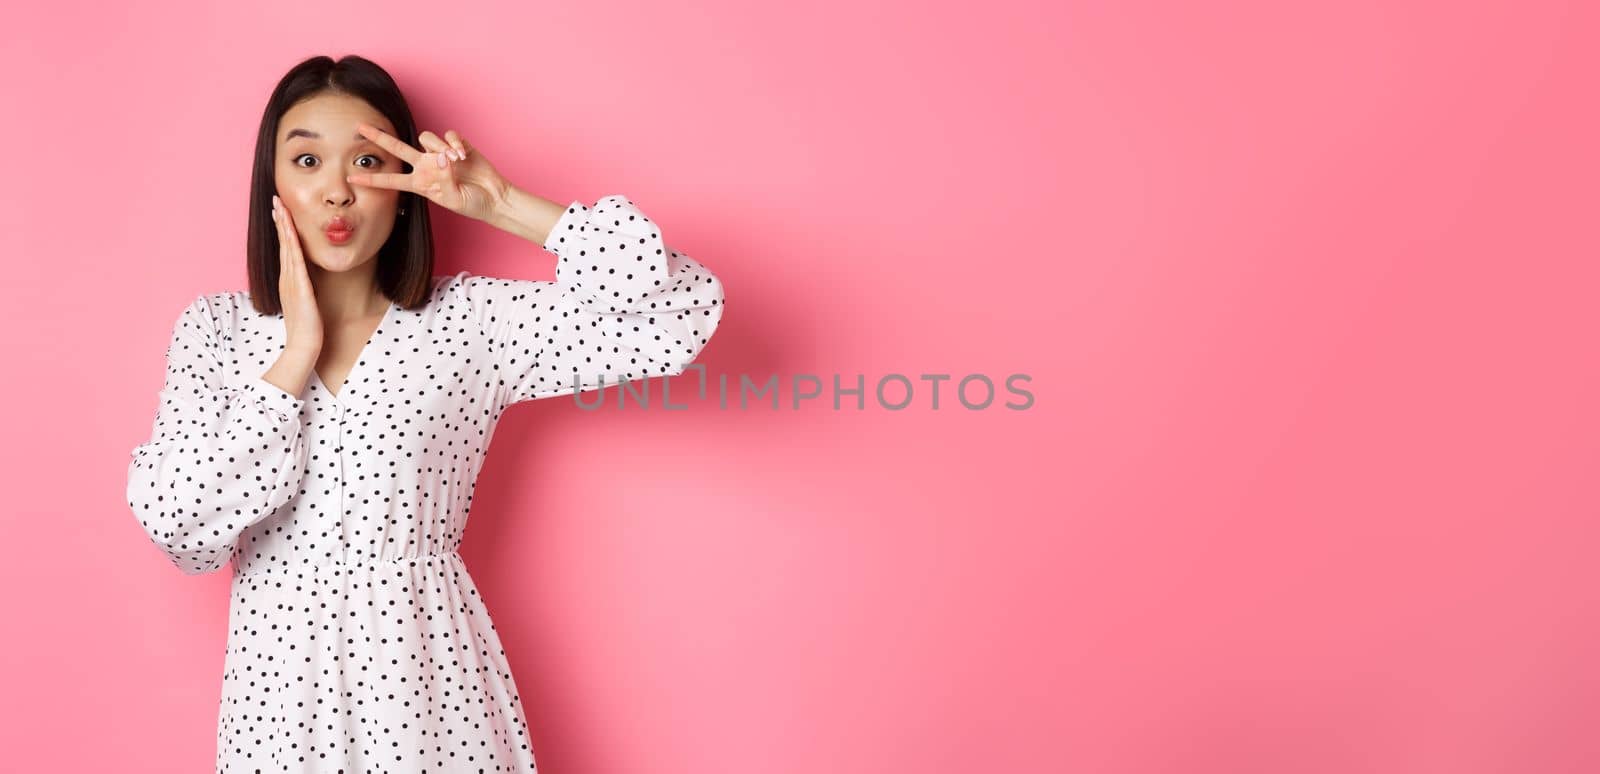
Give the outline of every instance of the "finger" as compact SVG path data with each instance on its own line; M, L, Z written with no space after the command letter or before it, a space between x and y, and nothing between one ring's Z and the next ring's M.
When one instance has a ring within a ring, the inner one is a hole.
M292 287L297 280L298 275L305 270L297 264L298 248L298 237L293 225L293 221L287 207L276 196L277 212L276 217L280 247L280 275L289 278Z
M427 164L430 159L434 162L435 166L440 169L444 169L453 161L451 149L446 148L438 152L431 152L423 154L423 164Z
M280 262L288 271L293 288L303 281L307 274L299 236L292 217L287 207L279 199L279 218L281 227L280 242Z
M421 152L380 129L365 123L358 123L358 130L361 134L402 160L416 166L421 155Z
M458 151L460 159L464 160L468 154L469 147L465 139L458 134L455 130L447 130L445 137L448 142Z
M449 150L450 146L436 134L431 131L425 131L420 134L418 139L419 143L426 151L438 153Z
M465 155L463 147L459 144L459 136L452 130L448 130L446 134L445 138L442 142L442 149L449 152L452 160L457 161L465 160Z
M294 271L290 255L287 250L288 235L285 229L285 215L278 196L274 195L272 205L272 216L279 245L279 273L280 293L294 286Z
M440 168L447 166L445 162L458 160L453 149L434 133L430 131L425 131L419 135L419 143L430 153L425 155L437 154L442 157L442 161L435 161Z
M283 206L278 197L274 195L272 213L275 230L278 239L280 251L280 264L286 263L286 253L287 233L285 229L286 217Z
M464 150L457 141L449 139L459 137L452 129L447 134L447 139L441 139L431 131L426 133L432 142L426 147L431 151L445 153L451 161L460 161L465 159Z
M402 191L413 191L414 179L410 173L352 173L347 176L347 181L359 185L375 188L381 188Z

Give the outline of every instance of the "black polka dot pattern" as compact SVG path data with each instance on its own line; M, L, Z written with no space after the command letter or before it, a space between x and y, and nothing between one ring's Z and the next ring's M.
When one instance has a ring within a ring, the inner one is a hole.
M646 377L681 373L703 350L723 316L723 286L705 266L665 245L655 224L620 194L588 206L573 201L543 245L558 258L555 282L458 275L436 277L427 305L410 311L392 303L336 395L313 374L303 397L291 395L261 378L285 345L284 317L256 314L245 292L202 295L184 309L175 323L151 438L131 452L126 500L153 543L184 573L199 574L232 567L227 647L216 734L218 772L535 772L536 767L520 696L492 620L458 552L476 481L497 422L510 405Z

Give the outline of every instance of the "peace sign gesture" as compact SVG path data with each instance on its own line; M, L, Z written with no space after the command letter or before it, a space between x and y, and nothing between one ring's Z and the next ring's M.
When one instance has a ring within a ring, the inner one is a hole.
M417 140L428 151L422 152L370 124L360 123L357 129L362 135L410 165L413 171L407 173L353 173L346 178L350 183L371 187L413 192L455 213L485 221L490 215L495 204L504 197L510 185L477 149L473 148L454 130L447 130L444 140L429 130L421 132Z

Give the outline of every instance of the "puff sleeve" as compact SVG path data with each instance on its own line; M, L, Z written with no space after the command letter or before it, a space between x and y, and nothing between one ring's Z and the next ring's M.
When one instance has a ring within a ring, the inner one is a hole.
M237 387L224 386L221 338L207 298L202 296L185 308L174 325L166 355L166 374L150 439L132 449L128 470L126 500L151 540L187 575L217 571L231 559L241 531L271 515L296 495L305 472L307 451L299 415L304 402L261 377Z
M623 195L601 197L592 208L574 200L551 230L542 247L558 257L555 281L508 279L459 273L452 284L494 348L501 381L500 405L564 395L646 377L679 375L703 351L721 320L725 293L719 278L697 261L665 244L659 227Z

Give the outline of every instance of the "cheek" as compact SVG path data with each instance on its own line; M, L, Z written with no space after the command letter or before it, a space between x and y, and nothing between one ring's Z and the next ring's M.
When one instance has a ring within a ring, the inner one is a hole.
M305 192L296 188L292 182L286 181L284 176L275 176L274 185L275 192L284 203L290 208L291 214L297 214L302 211L306 201Z
M375 219L398 220L399 194L391 191L386 195L369 199L369 217Z

